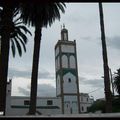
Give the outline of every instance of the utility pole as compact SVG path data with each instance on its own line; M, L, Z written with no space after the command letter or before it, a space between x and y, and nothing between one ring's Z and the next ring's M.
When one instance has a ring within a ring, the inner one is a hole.
M111 80L112 90L113 96L114 98L114 89L113 78L111 69L109 68Z
M111 113L112 111L112 97L110 87L110 82L109 69L108 64L107 51L106 44L105 35L104 24L103 11L102 4L103 3L99 2L99 7L100 21L101 36L102 48L103 62L104 76L104 85L105 89L104 87L105 94L106 106L105 105L106 109L106 113Z

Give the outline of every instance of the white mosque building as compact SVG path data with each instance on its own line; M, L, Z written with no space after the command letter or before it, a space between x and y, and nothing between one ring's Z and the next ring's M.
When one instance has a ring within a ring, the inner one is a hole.
M56 97L37 97L37 101L36 112L38 115L45 115L64 114L73 114L86 113L88 109L88 107L90 107L94 101L94 99L90 97L89 96L87 93L80 93L79 90L79 82L78 75L77 60L76 43L75 39L74 41L69 41L68 36L68 30L67 30L64 25L61 31L61 40L58 40L57 44L55 46L55 57L56 77ZM11 96L11 81L9 81L7 87L6 109L6 115L25 115L28 113L29 109L29 103L30 97L18 96Z

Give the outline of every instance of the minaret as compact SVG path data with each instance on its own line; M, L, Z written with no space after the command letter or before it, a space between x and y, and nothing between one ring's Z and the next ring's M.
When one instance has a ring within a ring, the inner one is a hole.
M63 27L61 31L61 40L58 41L55 47L55 58L56 76L56 93L57 97L61 97L62 106L62 113L65 114L80 113L80 107L79 90L79 86L78 73L77 62L76 45L76 41L69 41L68 38L68 31L65 27L65 25L63 25Z

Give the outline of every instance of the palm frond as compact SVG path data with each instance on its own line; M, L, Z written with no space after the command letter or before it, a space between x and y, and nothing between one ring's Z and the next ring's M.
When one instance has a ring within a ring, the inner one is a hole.
M17 33L24 41L26 43L27 43L27 39L28 40L26 36L20 29L16 27Z
M114 87L118 94L120 95L120 70L119 68L115 74L114 81Z
M11 44L12 54L14 58L15 56L15 52L16 54L15 47L14 40L11 39Z
M18 25L20 26L16 26L20 29L22 29L25 33L29 33L32 37L32 33L28 30L30 29L28 29L24 26L22 25Z
M20 16L16 18L13 22L16 24L17 21L21 20L20 17Z
M16 38L17 40L18 38L21 43L23 47L24 51L25 52L26 52L26 48L25 43L21 40L23 39L20 39L17 35Z
M22 20L21 22L14 23L15 25L16 26L20 24L23 24Z
M27 44L26 40L25 42L23 38L19 36L19 34L16 35L17 39L18 39L22 41L23 41L24 44Z
M15 8L13 15L13 18L17 16L19 12L19 8Z
M20 44L16 38L14 38L17 48L20 58L22 55L22 50Z
M51 3L53 2L48 3L36 4L34 2L30 2L25 5L23 5L20 10L21 12L21 18L22 18L24 23L29 25L36 26L34 25L38 24L43 27L47 27L48 24L50 27L55 20L56 19L60 20L60 10L63 14L65 11L64 9L66 6L63 2L59 3Z
M28 32L31 36L32 35L30 31L23 25L22 26L23 22L22 20L21 22L21 18L19 14L18 16L19 12L19 7L15 7L14 10L12 18L13 16L13 23L10 35L11 47L13 57L15 57L16 52L16 48L17 49L20 56L22 56L22 46L23 48L23 49L26 53L26 44L28 40L26 35ZM3 11L0 7L0 35L2 34L1 29L2 31L2 26L3 28L1 21L2 17L2 13Z

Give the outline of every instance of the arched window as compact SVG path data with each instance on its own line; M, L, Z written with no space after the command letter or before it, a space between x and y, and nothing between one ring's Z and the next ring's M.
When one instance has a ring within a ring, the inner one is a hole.
M62 58L62 67L64 68L68 68L68 59L66 55L63 55Z
M75 68L75 58L72 54L70 57L70 68Z

